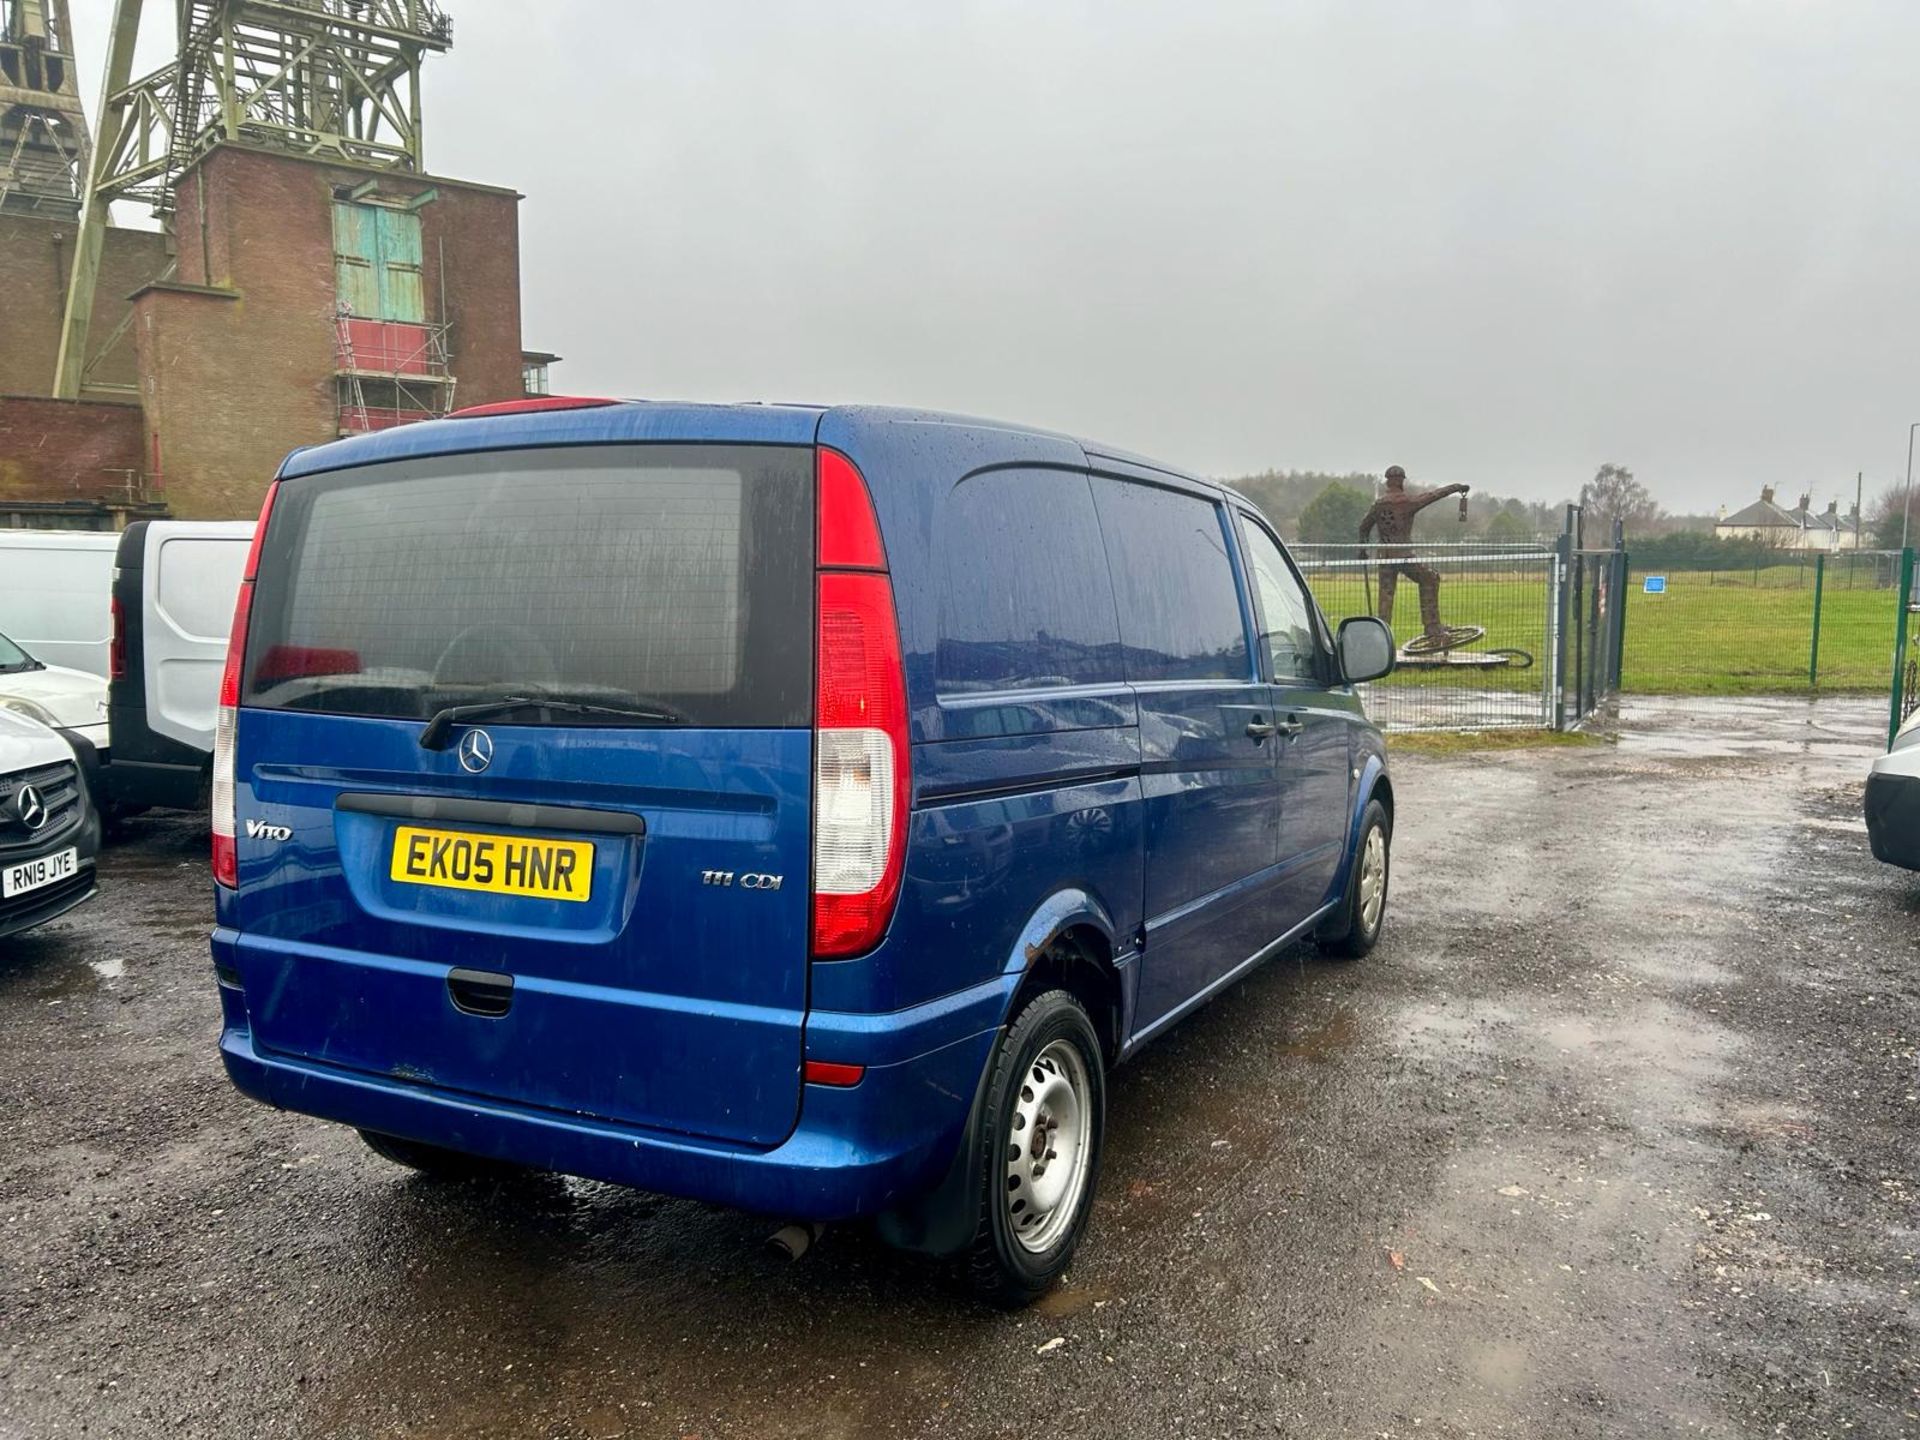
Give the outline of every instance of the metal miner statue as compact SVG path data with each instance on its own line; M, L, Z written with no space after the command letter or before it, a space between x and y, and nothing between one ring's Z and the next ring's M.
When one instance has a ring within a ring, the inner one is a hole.
M1380 588L1378 617L1390 626L1398 577L1404 575L1419 586L1422 628L1428 640L1444 647L1449 636L1440 619L1438 597L1441 575L1432 567L1411 561L1411 543L1415 517L1423 509L1453 494L1466 495L1470 486L1455 484L1432 490L1408 493L1404 468L1394 464L1385 471L1386 491L1365 514L1359 526L1359 537L1363 545L1377 527L1379 536Z

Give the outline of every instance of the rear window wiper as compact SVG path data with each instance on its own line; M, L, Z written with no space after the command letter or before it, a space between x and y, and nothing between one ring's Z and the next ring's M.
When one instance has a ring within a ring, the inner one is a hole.
M669 709L653 706L627 706L564 700L548 697L518 695L492 701L443 707L429 719L418 738L419 747L433 751L443 748L453 725L530 708L571 714L612 716L646 720L666 724L685 724L685 717Z

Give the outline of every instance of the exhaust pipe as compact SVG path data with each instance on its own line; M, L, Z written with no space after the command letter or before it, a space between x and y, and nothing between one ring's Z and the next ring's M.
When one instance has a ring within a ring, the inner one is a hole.
M825 1225L817 1222L795 1222L781 1227L768 1238L767 1246L790 1262L799 1260L825 1232Z

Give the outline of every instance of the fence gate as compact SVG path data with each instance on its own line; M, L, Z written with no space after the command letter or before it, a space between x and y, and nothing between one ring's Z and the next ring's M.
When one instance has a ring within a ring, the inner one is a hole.
M1891 696L1887 741L1890 747L1898 729L1920 704L1920 622L1915 610L1920 597L1915 594L1915 551L1910 548L1899 553L1898 607L1893 646Z
M1390 731L1469 731L1502 728L1545 728L1556 723L1560 556L1545 544L1440 543L1418 541L1386 555L1350 544L1303 544L1290 547L1319 605L1333 623L1347 616L1374 614L1389 620L1401 649L1393 675L1363 688L1369 716ZM1481 632L1448 649L1423 651L1422 587L1437 583L1440 620L1447 626ZM1387 615L1383 581L1392 592L1391 613Z
M1578 506L1569 507L1567 532L1554 542L1416 542L1385 553L1355 544L1301 544L1290 547L1317 601L1330 620L1372 613L1390 621L1400 648L1394 674L1364 688L1368 713L1389 732L1468 731L1508 728L1566 728L1580 723L1619 686L1626 557L1616 531L1607 549L1584 545ZM1442 649L1424 640L1423 591L1437 586L1439 618L1450 642Z
M1588 546L1582 506L1568 505L1566 529L1557 545L1561 574L1561 612L1567 619L1558 629L1560 683L1553 728L1562 729L1578 725L1620 689L1628 566L1621 523L1615 520L1604 548Z

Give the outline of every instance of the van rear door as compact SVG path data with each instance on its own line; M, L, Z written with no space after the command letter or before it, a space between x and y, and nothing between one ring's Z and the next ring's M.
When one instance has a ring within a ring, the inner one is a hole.
M208 754L212 749L220 683L237 591L255 526L249 522L207 523L153 522L145 530L141 588L142 684L147 727L157 734Z
M808 962L814 527L811 448L653 444L510 451L404 460L283 481L261 549L238 724L239 961L256 1043L286 1054L525 1106L768 1146L788 1134L798 1111Z

